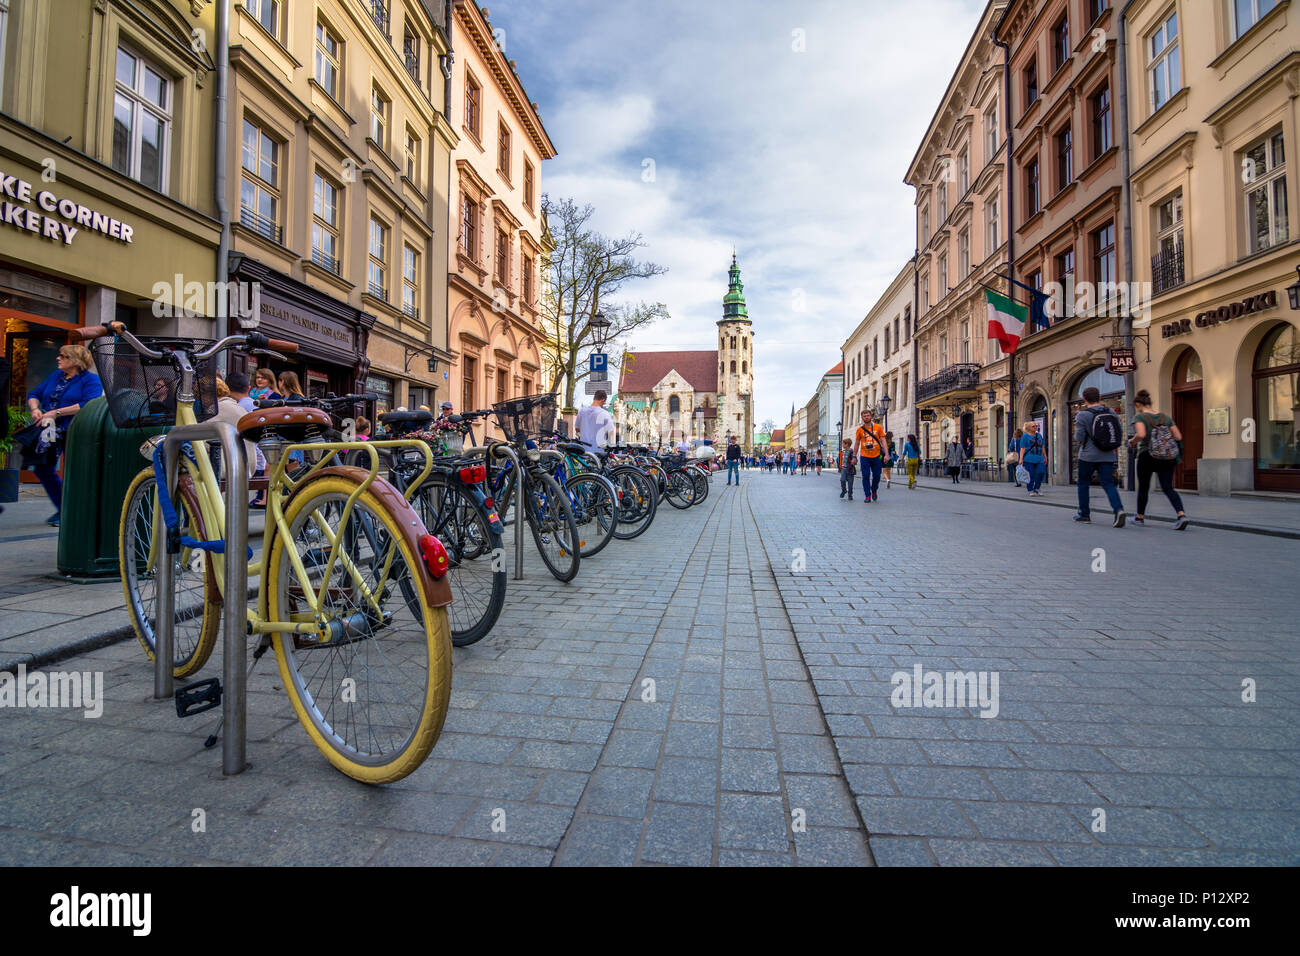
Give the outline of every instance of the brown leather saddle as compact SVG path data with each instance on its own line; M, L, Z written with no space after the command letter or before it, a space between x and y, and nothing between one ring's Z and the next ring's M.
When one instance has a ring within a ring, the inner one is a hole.
M330 416L322 410L311 407L294 406L262 409L247 413L240 418L236 426L241 438L247 441L258 442L271 435L291 443L304 440L312 430L330 429L333 425Z

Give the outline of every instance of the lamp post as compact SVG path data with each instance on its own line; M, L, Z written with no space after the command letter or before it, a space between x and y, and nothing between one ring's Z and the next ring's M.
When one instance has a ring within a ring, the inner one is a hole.
M1300 310L1300 278L1298 278L1297 282L1286 289L1287 293L1291 310ZM1300 276L1300 266L1296 266L1298 277Z
M612 325L599 310L590 319L587 327L592 336L594 351L600 353L604 351Z
M883 413L883 420L886 433L888 433L888 413L892 400L886 391L881 397L879 403Z

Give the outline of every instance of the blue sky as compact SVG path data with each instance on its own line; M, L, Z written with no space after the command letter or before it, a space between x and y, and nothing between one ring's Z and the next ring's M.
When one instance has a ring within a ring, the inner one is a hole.
M637 333L631 347L654 349L714 348L733 245L739 258L755 335L755 421L787 422L791 404L809 400L823 372L839 361L839 346L913 253L915 223L912 191L901 180L985 5L979 0L657 0L488 0L492 21L559 151L541 170L542 191L593 204L597 229L618 236L634 229L645 236L643 256L669 268L667 275L628 287L627 298L665 302L672 317ZM653 182L646 181L647 160L653 161Z

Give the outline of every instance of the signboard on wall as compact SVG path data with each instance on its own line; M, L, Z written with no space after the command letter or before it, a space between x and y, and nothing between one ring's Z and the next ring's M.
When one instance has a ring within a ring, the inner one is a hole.
M1206 410L1206 433L1212 435L1230 434L1231 424L1230 407L1219 407Z
M1116 375L1130 374L1136 370L1135 350L1130 347L1113 347L1106 350L1106 369L1108 373Z

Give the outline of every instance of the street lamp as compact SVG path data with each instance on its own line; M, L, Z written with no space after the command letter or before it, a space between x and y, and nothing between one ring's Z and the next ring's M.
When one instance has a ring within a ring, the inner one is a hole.
M990 407L996 402L996 391L993 385L991 383L988 388L987 397L988 403Z
M1291 310L1300 310L1300 277L1297 282L1286 289ZM1300 266L1296 266L1298 277L1300 276Z
M883 420L886 433L888 433L888 413L892 400L886 391L880 398L880 406L883 412Z
M605 318L601 312L596 312L588 322L588 329L591 333L594 349L598 353L603 353L612 324Z

